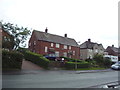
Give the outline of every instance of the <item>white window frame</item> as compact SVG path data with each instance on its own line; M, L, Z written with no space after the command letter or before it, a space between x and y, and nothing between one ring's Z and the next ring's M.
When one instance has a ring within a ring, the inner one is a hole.
M95 49L95 52L98 53L98 49Z
M64 45L64 49L67 49L67 45Z
M60 46L60 44L56 43L56 48L59 48Z
M73 51L73 55L75 55L75 51Z
M69 46L69 50L71 50L71 46Z
M31 43L29 43L29 46L31 46Z
M64 52L63 55L65 57L67 57L67 52Z
M36 41L34 41L34 45L36 45Z
M54 45L54 43L51 43L51 47L55 46Z
M56 51L55 54L56 57L59 57L59 51Z
M48 48L49 47L45 46L45 52L48 52Z

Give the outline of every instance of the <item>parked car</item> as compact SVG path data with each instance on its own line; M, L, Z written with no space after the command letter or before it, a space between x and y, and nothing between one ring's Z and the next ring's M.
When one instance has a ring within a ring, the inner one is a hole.
M110 67L115 70L120 70L120 61L117 62Z

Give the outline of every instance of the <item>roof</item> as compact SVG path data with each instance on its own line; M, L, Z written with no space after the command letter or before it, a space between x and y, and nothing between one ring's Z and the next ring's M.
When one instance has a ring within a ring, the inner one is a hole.
M33 31L35 35L38 40L46 41L56 43L67 45L76 46L78 46L77 42L73 39L71 38L61 36L48 33L34 30L35 31Z
M117 53L120 52L120 48L119 48L112 46L108 46L106 50L106 52L108 48L112 50Z
M80 45L80 48L83 49L93 49L93 48L95 45L102 46L102 44L95 43L90 41L89 39L88 41L86 41Z

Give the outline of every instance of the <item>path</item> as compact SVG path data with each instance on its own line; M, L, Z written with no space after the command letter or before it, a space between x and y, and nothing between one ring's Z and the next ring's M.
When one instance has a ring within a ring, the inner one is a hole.
M43 69L39 66L29 61L23 60L22 65L22 70L41 70Z

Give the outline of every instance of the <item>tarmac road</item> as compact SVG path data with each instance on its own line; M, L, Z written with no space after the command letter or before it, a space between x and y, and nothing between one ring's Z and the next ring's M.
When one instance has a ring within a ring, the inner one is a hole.
M89 88L87 87L98 85L107 83L111 82L118 81L118 71L99 72L91 73L76 73L76 71L63 71L65 70L61 71L60 70L58 71L49 71L35 70L37 71L33 70L35 71L22 71L22 73L18 73L8 74L2 76L3 78L3 88Z

